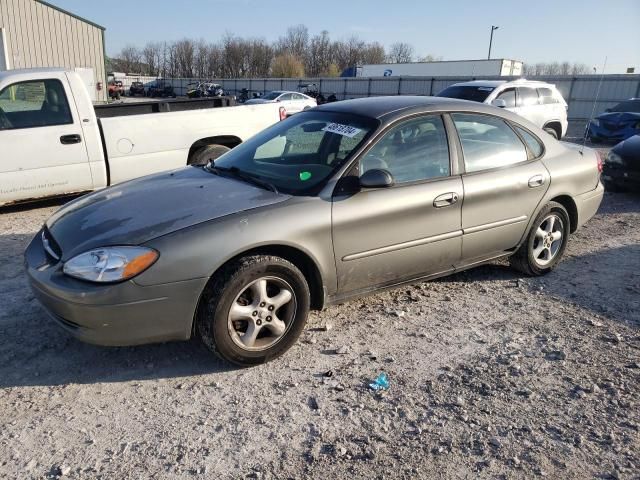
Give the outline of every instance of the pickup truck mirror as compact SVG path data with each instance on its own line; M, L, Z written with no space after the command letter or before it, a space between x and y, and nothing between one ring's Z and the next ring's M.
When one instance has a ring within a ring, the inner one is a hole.
M506 106L506 101L503 99L494 99L491 103L491 105L501 108L505 108Z
M372 169L365 172L360 178L360 186L363 188L387 188L393 186L395 182L393 177L389 171L384 169Z

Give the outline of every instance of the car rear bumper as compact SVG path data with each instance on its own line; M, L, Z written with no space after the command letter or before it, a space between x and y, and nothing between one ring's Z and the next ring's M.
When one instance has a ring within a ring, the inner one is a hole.
M54 320L64 329L80 340L98 345L119 346L134 345L175 340L187 340L190 336L196 306L207 279L197 279L174 283L143 287L132 281L117 284L101 285L74 279L62 274L62 263L54 260L45 253L38 234L25 251L25 266L30 284L35 296Z
M604 193L604 186L600 181L597 187L592 191L579 195L575 198L578 216L578 227L582 226L596 214L602 201Z

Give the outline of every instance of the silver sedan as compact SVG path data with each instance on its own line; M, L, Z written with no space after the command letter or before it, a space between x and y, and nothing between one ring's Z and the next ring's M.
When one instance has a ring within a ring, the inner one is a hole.
M209 348L227 360L243 365L259 364L283 354L302 333L310 309L317 309L384 288L440 277L507 256L514 267L528 275L546 275L559 264L571 233L595 215L602 199L601 160L597 152L560 143L522 118L494 107L463 101L422 97L387 97L361 99L329 104L292 117L273 126L204 167L190 167L146 177L85 196L63 207L48 220L26 251L26 269L36 296L59 325L82 340L107 345L128 345L200 337Z

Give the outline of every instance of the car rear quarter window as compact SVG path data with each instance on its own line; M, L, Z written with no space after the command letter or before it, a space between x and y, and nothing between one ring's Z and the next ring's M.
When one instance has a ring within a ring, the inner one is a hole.
M515 125L513 126L516 130L524 140L531 153L532 158L536 158L543 154L544 149L542 143L532 134L526 130Z
M537 90L541 105L542 104L555 104L559 103L558 99L554 95L553 91L549 88L539 88Z
M502 119L488 115L455 113L451 115L458 133L463 150L465 168L467 173L477 172L516 164L528 160L528 156L524 145L518 136Z

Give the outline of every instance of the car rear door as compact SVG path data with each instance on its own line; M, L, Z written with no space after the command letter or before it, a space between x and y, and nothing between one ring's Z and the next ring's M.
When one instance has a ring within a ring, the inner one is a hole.
M452 168L449 151L453 151L453 159L457 159L455 148L450 148L442 117L438 115L429 115L403 121L388 130L360 159L350 174L355 177L373 169L386 169L395 178L395 185L389 188L363 189L355 193L336 196L333 200L332 214L334 250L338 275L338 289L342 293L364 290L426 275L452 271L461 254L461 209L463 192L461 179Z
M71 101L73 97L68 85L57 78L18 82L8 85L0 91L0 143L2 150L0 157L0 203L23 200L92 189L93 185L87 151L78 113Z
M497 255L517 246L524 234L530 218L549 186L550 176L542 162L543 146L534 135L523 128L512 126L499 117L484 114L452 113L451 117L456 128L462 148L465 172L462 176L464 191L464 204L462 210L462 262L467 263Z
M541 105L539 97L536 89L529 87L517 87L517 93L516 108L511 110L533 123L541 129L545 123L545 106Z

